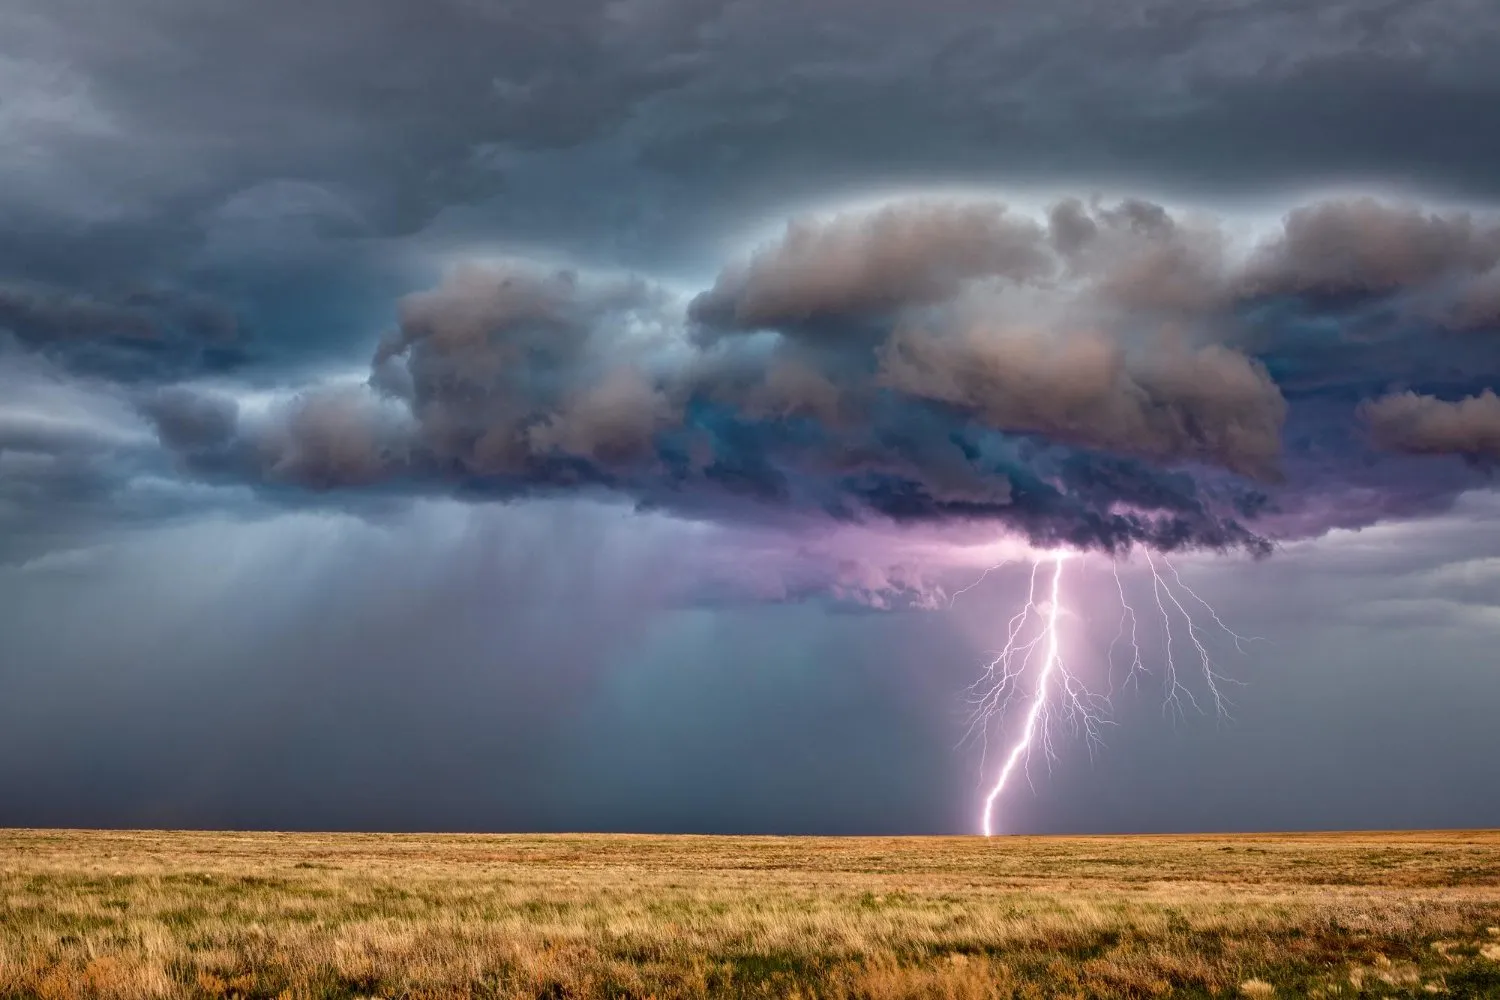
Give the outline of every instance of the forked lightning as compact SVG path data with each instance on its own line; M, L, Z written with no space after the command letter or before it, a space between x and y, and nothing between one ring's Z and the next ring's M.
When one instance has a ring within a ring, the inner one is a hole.
M1128 642L1131 656L1123 683L1138 686L1142 675L1151 673L1143 660L1140 632L1142 620L1128 599L1117 565L1111 564L1121 607L1119 630L1108 652L1109 691L1094 692L1066 662L1059 621L1069 613L1064 603L1063 573L1072 556L1060 550L1037 558L1032 565L1026 603L1007 623L1005 646L985 667L981 678L970 688L974 708L969 733L981 741L983 766L989 731L1016 701L1026 702L1019 730L985 796L979 825L986 837L996 832L996 808L1017 769L1028 771L1032 753L1038 749L1050 759L1055 755L1052 741L1054 716L1060 714L1084 734L1091 751L1100 744L1103 727L1109 723L1116 648ZM1240 683L1222 674L1210 655L1207 630L1189 612L1189 602L1206 610L1213 623L1242 653L1257 637L1242 636L1229 628L1207 601L1186 585L1171 561L1147 552L1144 557L1151 576L1151 590L1161 622L1164 645L1162 663L1165 713L1181 716L1189 708L1203 712L1207 701L1221 717L1229 714L1225 686ZM1201 701L1179 671L1176 646L1183 641L1183 626L1203 684ZM1039 599L1039 579L1045 575L1045 596ZM978 580L953 595L974 589Z

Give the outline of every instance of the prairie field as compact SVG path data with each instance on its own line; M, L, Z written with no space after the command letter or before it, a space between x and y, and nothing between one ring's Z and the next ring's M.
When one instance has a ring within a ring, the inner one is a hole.
M649 998L746 997L856 998L1309 997L1500 997L1500 832L1042 838L797 838L580 835L394 835L0 830L0 996L8 998L277 998Z

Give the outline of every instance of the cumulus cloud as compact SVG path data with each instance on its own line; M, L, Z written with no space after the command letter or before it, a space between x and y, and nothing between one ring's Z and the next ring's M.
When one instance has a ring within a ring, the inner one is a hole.
M670 310L671 295L638 278L598 278L512 259L488 266L459 266L437 289L412 295L401 304L399 328L381 342L374 363L383 385L400 387L420 428L421 442L434 462L479 475L525 475L539 465L558 465L549 456L560 455L614 461L637 457L649 449L653 431L671 421L672 405L658 389L649 370L653 354L662 348L663 315Z
M882 354L882 382L912 396L936 400L978 415L987 425L1007 431L1036 434L1072 445L1170 460L1200 459L1243 474L1274 479L1286 404L1263 368L1238 353L1215 345L1189 351L1160 353L1132 372L1120 345L1099 334L1053 335L972 328L956 336L942 337L911 328L896 333Z
M1240 281L1246 296L1290 295L1334 300L1385 295L1414 290L1445 278L1471 281L1500 262L1500 226L1461 212L1442 214L1426 211L1417 206L1385 203L1371 198L1327 201L1297 209L1285 216L1283 232L1260 248Z
M251 443L256 463L271 482L290 482L316 489L369 485L389 477L403 462L406 446L406 428L400 414L391 412L380 400L361 387L342 387L313 390L284 406L266 425L253 430Z
M1500 398L1491 390L1487 389L1479 394L1451 402L1410 391L1386 396L1362 405L1361 412L1378 443L1393 450L1419 454L1456 454L1475 459L1500 459Z
M528 430L528 443L538 454L552 451L591 459L607 465L639 460L653 451L655 434L679 422L672 404L661 390L652 384L638 369L619 369L603 376L602 380L581 390L564 400L557 412Z
M924 198L791 220L781 237L727 263L704 292L688 297L644 276L569 268L516 256L455 265L437 286L400 299L394 326L375 347L367 385L311 382L255 410L185 385L144 398L140 408L186 469L209 478L313 495L366 490L503 499L583 493L623 496L639 506L725 522L807 523L805 518L926 524L981 522L1049 547L1270 550L1272 540L1439 508L1473 480L1442 474L1421 492L1394 488L1380 452L1481 454L1491 445L1477 428L1491 395L1460 405L1461 417L1414 395L1358 405L1429 357L1434 372L1463 356L1476 380L1500 375L1488 338L1452 321L1456 304L1481 300L1500 251L1490 219L1365 200L1315 202L1289 212L1275 233L1247 244L1218 219L1137 199L1063 198L1038 220L997 202ZM1354 432L1361 417L1376 431L1366 442Z
M923 200L791 223L784 238L725 268L712 288L684 306L677 296L643 278L562 270L518 259L459 266L437 287L402 300L397 327L376 348L369 388L331 394L316 388L238 432L237 462L262 479L324 489L374 483L502 497L593 488L704 517L757 517L756 510L907 521L993 520L1042 543L1113 549L1131 545L1265 548L1266 543L1239 523L1244 506L1185 477L1155 476L1150 467L1199 462L1236 474L1274 479L1284 402L1260 365L1224 346L1138 336L1135 305L1150 295L1102 297L1135 240L1170 242L1188 232L1159 207L1139 202L1090 209L1093 248L1049 249L1046 226L992 203ZM165 443L197 431L172 426L167 411L156 415ZM766 337L695 337L709 324ZM1080 334L1065 324L1085 313L1096 325ZM847 322L864 325L859 336L844 335Z
M1020 282L1045 277L1053 264L1042 248L1042 230L1034 221L1009 214L1004 205L992 202L969 203L917 202L892 205L869 212L847 212L826 220L793 220L780 239L761 248L747 260L724 269L711 289L698 296L691 305L692 318L711 327L747 330L767 328L819 330L846 320L877 317L910 305L936 302L953 296L966 281L989 276Z
M1095 198L1086 206L1075 197L1056 203L1049 212L1049 242L1061 255L1071 276L1085 285L1091 298L1105 309L1125 310L1157 317L1203 318L1225 307L1230 260L1228 240L1215 220L1189 215L1176 215L1154 202L1130 198L1113 205Z

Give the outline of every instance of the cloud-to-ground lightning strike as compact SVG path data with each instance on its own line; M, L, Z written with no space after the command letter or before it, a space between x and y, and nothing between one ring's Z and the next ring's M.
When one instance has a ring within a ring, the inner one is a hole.
M1099 745L1110 705L1110 694L1096 694L1066 665L1058 620L1069 612L1063 605L1064 566L1070 557L1067 552L1053 552L1033 561L1026 603L1008 622L1005 646L985 667L982 677L970 688L975 706L969 733L979 737L983 768L990 724L1025 694L1027 699L1019 731L985 797L979 825L987 838L996 832L996 806L1017 769L1027 769L1034 749L1053 759L1051 724L1057 710L1085 734L1091 751ZM1174 620L1185 623L1187 637L1196 653L1206 689L1218 715L1227 717L1229 702L1222 688L1237 682L1219 672L1208 650L1206 630L1195 621L1179 593L1206 609L1215 626L1226 634L1240 652L1259 637L1242 636L1229 628L1210 604L1185 584L1171 561L1145 553L1152 592L1162 622L1165 713L1181 716L1187 706L1203 711L1198 699L1180 677L1174 653ZM1139 633L1140 617L1129 601L1116 564L1110 564L1121 606L1119 630L1107 653L1112 695L1114 650L1128 634L1132 657L1123 685L1134 683L1150 671L1144 664ZM1038 600L1038 579L1045 565L1051 568L1046 600ZM1022 680L1032 673L1036 676L1029 689L1023 689ZM977 587L983 577L953 595Z
M1055 559L1051 588L1051 598L1046 609L1046 625L1044 631L1046 642L1045 658L1032 701L1028 709L1020 738L1007 757L997 779L985 801L983 828L985 836L991 836L994 803L1003 789L1010 774L1029 747L1046 706L1048 687L1059 660L1059 640L1057 632L1057 620L1060 604L1060 586L1065 556L1057 555ZM1032 605L1030 598L1024 615L1031 609Z

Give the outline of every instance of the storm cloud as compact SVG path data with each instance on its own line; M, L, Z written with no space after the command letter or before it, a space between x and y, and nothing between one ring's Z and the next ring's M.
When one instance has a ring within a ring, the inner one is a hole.
M816 329L920 304L941 302L957 293L966 282L986 276L1020 282L1047 276L1053 264L1042 248L1042 230L1028 219L1008 217L1005 205L996 203L952 204L919 202L893 205L871 212L848 212L825 221L793 220L782 238L721 272L713 288L694 298L689 314L704 325L743 329Z
M1391 449L1414 453L1460 454L1467 457L1491 459L1500 458L1500 398L1490 389L1480 394L1455 401L1445 401L1435 397L1408 392L1384 397L1363 405L1362 411L1378 441Z
M817 513L835 520L987 521L1039 544L1122 551L1131 547L1270 550L1275 541L1349 524L1283 517L1347 475L1362 482L1382 452L1476 454L1486 439L1435 428L1440 415L1399 419L1380 389L1450 355L1471 381L1500 376L1494 338L1456 307L1483 293L1500 252L1500 232L1492 218L1364 198L1315 202L1289 210L1275 229L1235 239L1224 221L1142 200L1061 199L1035 219L999 202L922 199L791 219L782 235L725 264L709 289L693 295L642 275L582 271L519 258L456 265L437 287L401 299L395 328L379 339L365 384L307 385L292 398L231 422L220 406L182 387L144 408L186 463L258 483L321 490L371 487L496 499L587 492L726 521ZM1367 441L1324 456L1314 468L1283 453L1283 430L1303 413L1370 434ZM1369 509L1365 524L1400 510Z

